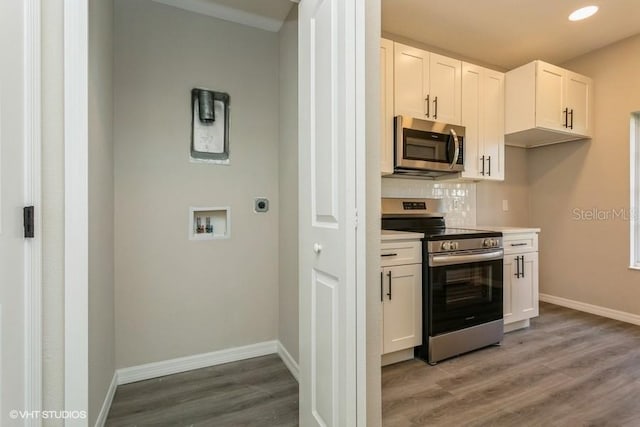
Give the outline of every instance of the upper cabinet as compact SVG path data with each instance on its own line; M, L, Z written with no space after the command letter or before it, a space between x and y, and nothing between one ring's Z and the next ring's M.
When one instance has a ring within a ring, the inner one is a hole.
M589 78L541 61L535 61L506 73L506 144L527 147L533 147L592 137L592 107L593 83Z
M504 166L505 162L504 141L504 74L499 72L468 63L462 63L462 124L465 128L464 151L465 169L461 177L476 180L504 180Z
M461 61L450 58L398 43L394 43L394 114L460 125L461 121L461 81L462 65Z
M381 85L380 89L381 97L381 117L380 121L381 127L380 139L381 155L381 175L392 175L394 167L393 149L394 141L394 89L393 85L394 79L394 43L386 39L381 39L380 50L380 73Z

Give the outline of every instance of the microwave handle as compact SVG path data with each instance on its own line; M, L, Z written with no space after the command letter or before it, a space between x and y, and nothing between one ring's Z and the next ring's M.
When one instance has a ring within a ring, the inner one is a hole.
M454 153L453 158L449 167L451 169L456 165L459 155L459 144L458 137L454 129L450 129L450 131L454 144Z

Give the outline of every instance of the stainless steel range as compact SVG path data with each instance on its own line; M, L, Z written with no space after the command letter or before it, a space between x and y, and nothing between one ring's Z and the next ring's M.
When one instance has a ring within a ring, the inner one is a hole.
M439 199L383 198L382 203L382 229L408 231L424 233L423 246L423 346L416 348L416 355L432 364L450 357L500 342L503 337L503 259L502 233L496 232L446 228Z

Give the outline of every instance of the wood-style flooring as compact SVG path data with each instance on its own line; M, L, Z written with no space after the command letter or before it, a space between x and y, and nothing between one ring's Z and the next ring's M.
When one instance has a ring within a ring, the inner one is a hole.
M540 304L540 318L533 320L531 328L506 334L502 345L487 348L430 366L415 360L385 367L382 374L383 426L567 426L640 426L640 327L548 304Z
M490 347L430 366L418 359L382 368L383 425L392 427L415 426L516 426L640 426L640 327L552 305L540 303L540 317L533 320L531 328L506 334L502 345ZM295 426L298 422L298 385L276 354L135 383L118 387L106 426Z
M110 427L123 426L253 426L259 427L278 426L298 426L298 384L277 355L269 355L260 357L119 386L116 391L106 425Z

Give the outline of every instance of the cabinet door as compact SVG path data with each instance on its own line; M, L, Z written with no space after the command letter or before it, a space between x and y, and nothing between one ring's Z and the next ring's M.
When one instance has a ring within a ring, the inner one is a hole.
M504 324L508 324L514 322L514 306L517 306L517 302L514 299L514 294L513 289L516 278L517 264L516 255L505 255L503 261L503 312Z
M482 68L473 64L463 63L462 68L462 124L465 128L464 147L464 165L465 169L461 177L475 179L482 177L483 165L480 129L481 117L481 82Z
M575 73L568 71L566 73L566 100L567 106L572 113L569 117L570 131L579 135L590 136L592 132L590 115L592 90L592 83L591 79Z
M565 76L566 70L540 61L537 62L536 77L536 125L544 128L567 131L565 124L566 120L564 109L566 108L565 93Z
M421 264L386 267L383 272L383 291L384 295L383 310L383 354L418 346L422 341L422 295Z
M527 319L538 316L539 312L538 283L538 254L537 252L522 254L521 257L524 257L524 262L521 262L521 267L524 263L524 275L519 279L517 296L519 304L519 310L523 319Z
M427 103L429 75L429 53L419 49L397 43L394 43L394 114L422 119L426 119L431 118L427 115L426 107Z
M504 145L504 136L505 132L504 121L504 74L496 71L485 69L482 77L481 108L483 118L481 128L483 153L485 157L485 173L484 178L494 180L504 180L504 166L505 162Z
M452 124L461 125L461 85L462 65L461 61L431 53L430 58L429 91L431 107L429 112L431 120Z
M381 130L380 137L381 159L381 175L388 175L393 173L393 155L394 133L393 119L394 115L393 110L393 101L394 97L393 90L393 77L394 67L393 42L385 39L381 39L380 52L380 56L381 100Z
M539 311L538 304L538 252L516 255L505 255L504 259L503 296L503 309L504 323L507 324L527 319L538 316ZM519 271L520 273L519 277L516 276Z

